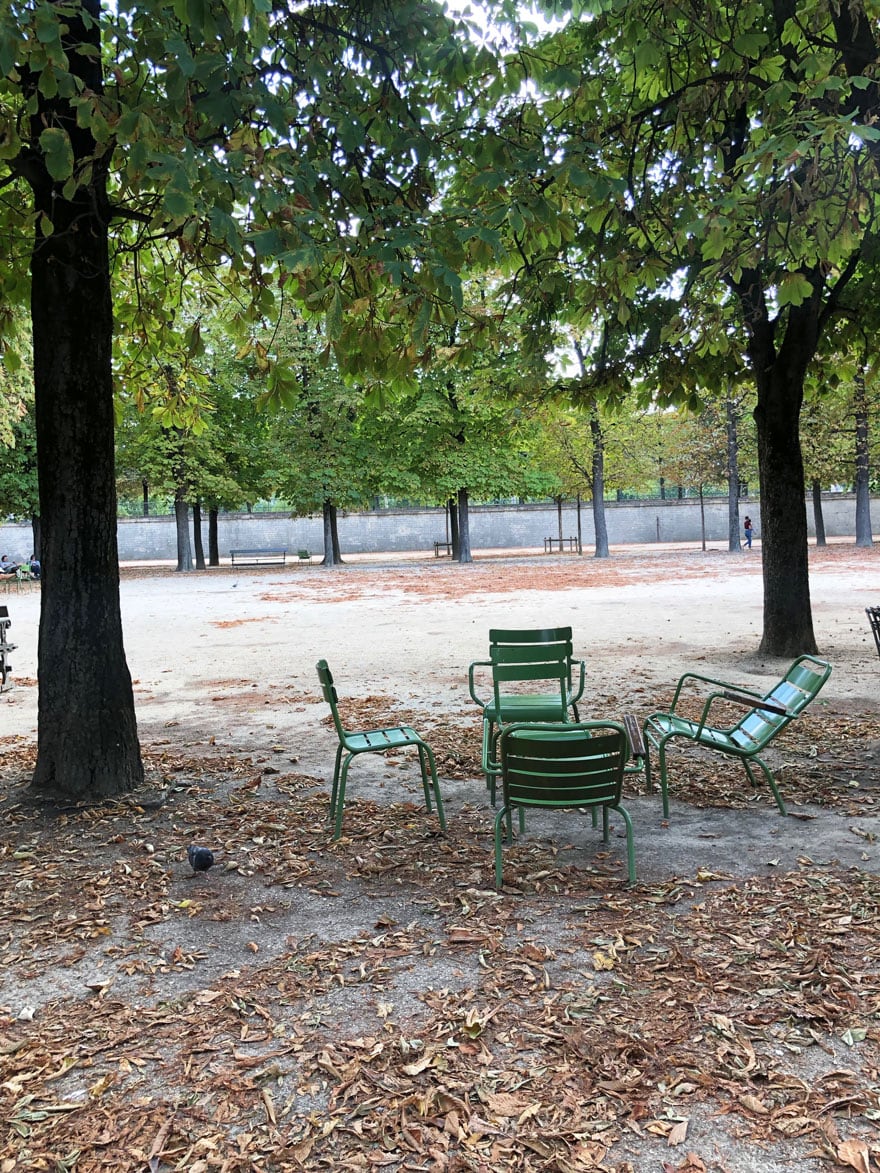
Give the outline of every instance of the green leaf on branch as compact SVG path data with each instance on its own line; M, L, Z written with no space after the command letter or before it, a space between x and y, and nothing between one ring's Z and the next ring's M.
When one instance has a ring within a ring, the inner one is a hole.
M174 219L181 220L191 215L194 209L193 199L191 193L169 188L163 195L163 205L166 213Z
M342 323L343 315L342 300L338 288L333 291L326 315L326 323L327 337L331 340L338 340L342 332Z
M41 133L39 140L40 147L43 152L47 169L53 180L61 181L66 179L72 175L74 162L73 152L68 135L65 131L59 128L48 128Z
M813 288L810 282L802 273L788 273L780 280L777 291L777 301L780 308L786 305L797 306L801 305L812 296Z

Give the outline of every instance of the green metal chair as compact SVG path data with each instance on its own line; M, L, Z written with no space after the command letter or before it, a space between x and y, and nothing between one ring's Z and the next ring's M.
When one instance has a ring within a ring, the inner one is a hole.
M495 805L495 781L500 771L497 755L498 732L504 724L519 721L542 722L568 722L570 709L574 720L578 720L577 704L583 695L585 680L585 663L573 657L572 627L544 629L489 629L490 659L471 662L468 679L471 699L481 707L483 720L482 749L482 767ZM492 693L489 697L477 690L485 688L485 675L491 675ZM542 691L535 691L535 685L543 685Z
M809 705L824 685L832 670L828 662L809 655L803 655L796 659L783 677L770 691L763 695L728 683L692 673L686 673L679 679L669 711L653 713L644 722L643 730L646 741L658 751L661 791L664 817L669 815L666 746L673 737L682 737L723 754L741 758L752 787L758 785L750 763L755 762L761 769L782 815L787 812L773 775L760 755L768 744ZM717 702L725 702L746 707L750 710L737 724L724 728L710 723L711 711ZM690 685L708 685L710 690L704 700L700 717L692 720L677 712L681 697L690 695ZM647 786L652 789L650 755L645 759Z
M328 818L334 825L333 839L338 839L341 833L347 776L351 762L357 755L367 753L380 753L412 746L418 749L423 788L427 810L432 813L431 789L434 795L440 827L445 831L446 824L433 753L427 743L410 727L405 725L354 732L344 728L338 709L338 697L331 672L326 660L317 661L316 667L324 700L329 704L339 743L336 754Z
M626 830L628 882L634 884L636 877L632 822L629 814L620 803L624 770L631 750L624 726L605 720L565 724L518 723L503 727L500 734L501 781L503 802L495 818L494 828L496 889L502 887L502 840L505 823L509 842L512 838L512 810L518 810L521 832L524 828L524 808L590 809L594 824L596 811L601 807L604 843L609 839L609 811L614 810L622 816Z

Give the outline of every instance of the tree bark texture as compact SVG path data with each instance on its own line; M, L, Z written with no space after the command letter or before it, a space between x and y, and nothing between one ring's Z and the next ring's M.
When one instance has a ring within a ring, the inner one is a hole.
M177 488L174 501L177 543L177 571L187 573L193 570L192 550L189 532L189 508L183 488Z
M322 508L323 524L323 537L324 553L322 564L329 567L335 566L337 562L338 539L334 542L335 512L335 507L330 499L324 501Z
M449 521L449 528L451 547L450 555L452 560L458 560L460 547L459 518L457 500L454 498L450 498L447 503L447 513Z
M782 343L777 352L768 322L758 322L751 335L749 349L759 395L755 411L761 497L762 561L764 596L764 627L759 653L781 659L817 651L812 621L809 583L805 477L799 435L799 422L806 368L815 351L818 331L818 313L814 304L792 307Z
M209 509L208 532L209 558L209 565L212 567L219 567L220 563L219 550L218 517L219 510L213 507Z
M855 481L856 503L855 526L856 547L870 548L873 544L870 510L870 461L868 405L863 371L858 373L855 382Z
M469 498L467 489L463 488L458 490L457 499L457 508L459 528L459 541L458 562L463 563L472 563L469 527Z
M737 406L729 391L725 401L726 413L727 459L728 494L728 547L730 552L741 552L739 510L739 489L740 485L738 459L738 413Z
M599 558L609 558L609 548L604 498L605 489L604 480L604 437L597 411L594 407L591 413L590 424L592 443L591 468L592 502L595 537L595 548L594 557Z
M67 199L38 162L29 174L37 220L31 263L31 299L43 578L38 649L39 678L37 759L33 787L77 800L97 800L132 789L143 781L131 679L124 654L119 593L111 351L113 327L109 262L106 171L100 162L93 163L90 183ZM94 157L94 142L89 132L76 126L76 115L62 98L47 99L36 90L37 109L32 131L60 123L68 130L75 159ZM86 0L82 7L95 22L87 29L75 8L68 17L67 43L99 42L99 0ZM86 87L100 92L102 81L98 61L74 52ZM47 237L39 227L42 213L53 226Z
M333 553L335 565L343 565L338 530L338 511L336 505L330 502L330 527Z
M823 547L827 545L822 504L821 484L818 478L812 479L812 497L814 517L814 523L817 547Z
M193 503L192 511L193 513L193 542L195 557L195 565L197 570L204 570L206 569L202 536L202 514L200 502L197 501Z

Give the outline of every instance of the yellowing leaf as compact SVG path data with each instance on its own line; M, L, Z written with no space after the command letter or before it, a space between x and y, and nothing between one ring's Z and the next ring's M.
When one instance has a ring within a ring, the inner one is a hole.
M870 1173L870 1156L868 1147L863 1141L852 1139L841 1143L836 1154L838 1161L855 1169L860 1173Z

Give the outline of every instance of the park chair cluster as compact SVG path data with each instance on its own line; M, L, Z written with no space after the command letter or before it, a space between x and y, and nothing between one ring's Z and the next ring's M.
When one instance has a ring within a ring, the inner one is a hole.
M14 585L17 590L21 590L23 586L31 584L39 584L40 577L29 561L16 566L14 571L3 574L0 578L0 583L7 594Z
M764 694L695 673L685 673L677 682L670 708L650 714L641 724L633 714L623 714L619 720L581 720L578 708L585 690L586 664L574 656L571 627L489 630L489 658L471 663L468 674L469 692L482 714L482 767L492 806L496 806L499 780L502 800L494 821L495 887L502 887L502 845L513 838L513 813L517 812L520 830L524 829L526 811L537 808L588 811L595 827L601 811L603 839L608 842L610 812L620 816L625 828L628 882L635 883L636 874L632 819L621 801L625 776L644 771L647 791L653 790L652 750L657 756L663 815L669 817L667 745L675 737L740 760L753 787L759 784L753 767L758 766L782 814L787 812L775 778L762 756L769 743L811 703L828 679L832 666L815 656L799 656L780 680ZM427 810L431 814L433 797L441 829L446 827L434 756L427 742L410 726L400 725L354 732L345 728L339 715L337 694L326 662L316 664L323 694L330 707L338 742L329 809L335 839L341 832L348 769L355 755L416 747ZM732 705L746 712L732 724L724 725L717 717Z

